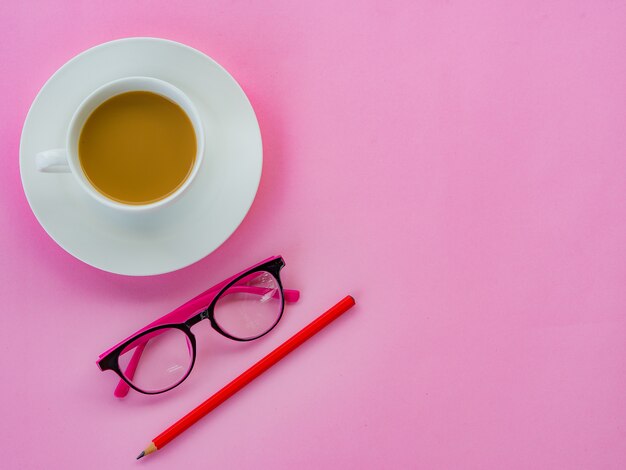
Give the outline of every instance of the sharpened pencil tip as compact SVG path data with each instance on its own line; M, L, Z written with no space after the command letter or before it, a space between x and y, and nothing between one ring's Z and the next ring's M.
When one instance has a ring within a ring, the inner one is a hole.
M157 449L156 445L152 442L135 458L138 460L156 451Z

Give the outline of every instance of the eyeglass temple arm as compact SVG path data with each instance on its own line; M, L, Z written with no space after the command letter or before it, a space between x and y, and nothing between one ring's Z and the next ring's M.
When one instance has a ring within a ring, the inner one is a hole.
M187 321L191 317L207 307L213 299L216 293L233 279L229 279L218 284L210 288L169 313L161 317L135 332L106 351L99 355L99 360L105 357L120 345L143 332L156 326L172 323L179 323ZM286 302L296 302L299 298L300 294L298 290L283 289ZM252 286L235 286L249 291Z
M210 302L207 298L209 293L213 293L222 287L218 285L200 296L193 299L177 309L153 322L141 330L145 330L157 326L172 323L181 323L186 321L200 311L205 309ZM236 293L247 293L261 295L265 294L270 289L261 287L251 286L231 286L224 295L230 295ZM292 303L298 301L300 294L298 290L283 289L283 294L286 302ZM272 297L276 298L280 294L277 289Z
M132 380L141 356L150 337L146 337L144 340L139 342L123 374L128 380ZM187 312L176 310L162 317L146 327L147 329L160 324L183 322L187 320L197 313L190 315ZM241 292L262 295L271 289L261 287L251 286L233 286L223 295L229 295ZM114 397L123 398L128 394L130 387L123 379L120 379L114 391ZM291 303L298 301L300 294L299 290L284 289L283 293L285 301ZM186 305L204 296L210 292L222 287L218 285L208 291L193 299L185 305ZM275 291L272 297L277 298L280 291ZM182 313L186 314L182 317Z
M129 380L133 378L135 372L141 355L147 344L147 341L146 341L139 344L136 348L131 358L124 374ZM114 392L114 396L118 397L122 397L126 396L128 392L130 387L124 380L120 380Z

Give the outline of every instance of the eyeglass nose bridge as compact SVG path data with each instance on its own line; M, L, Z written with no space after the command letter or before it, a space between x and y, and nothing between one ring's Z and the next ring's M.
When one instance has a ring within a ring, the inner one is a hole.
M188 328L192 327L203 320L208 319L213 323L211 319L211 307L207 307L207 308L196 314L191 318L186 321L185 324Z

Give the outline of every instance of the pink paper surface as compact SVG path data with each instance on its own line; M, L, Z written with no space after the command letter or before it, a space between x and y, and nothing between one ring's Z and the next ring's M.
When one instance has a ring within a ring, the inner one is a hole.
M5 2L0 3L0 136L2 167L0 174L0 319L0 467L4 469L58 468L319 469L626 469L626 4L613 1L469 2L116 1ZM256 201L239 230L216 252L185 270L153 278L127 278L98 271L70 257L47 236L29 209L19 181L18 150L21 128L31 102L47 78L72 56L101 42L128 36L164 37L186 43L210 55L230 71L246 91L258 115L264 142L264 174ZM286 258L284 285L302 290L302 297L270 336L248 345L231 342L204 326L197 336L203 347L191 377L175 391L153 398L132 393L124 400L114 399L115 375L97 371L96 355L127 335L228 275L279 252ZM356 298L358 306L153 457L135 463L134 457L155 435L348 293Z

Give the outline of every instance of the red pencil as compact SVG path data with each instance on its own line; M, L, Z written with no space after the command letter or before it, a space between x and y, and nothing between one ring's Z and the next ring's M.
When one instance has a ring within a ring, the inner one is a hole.
M288 354L325 327L355 304L355 300L351 296L347 296L335 305L247 370L155 438L137 458L139 459L160 449L230 397L283 358Z

